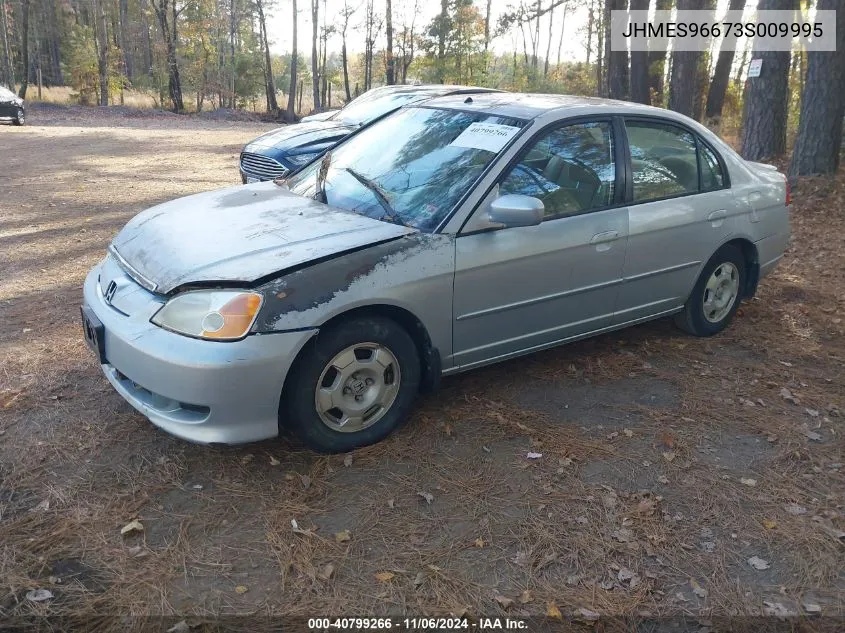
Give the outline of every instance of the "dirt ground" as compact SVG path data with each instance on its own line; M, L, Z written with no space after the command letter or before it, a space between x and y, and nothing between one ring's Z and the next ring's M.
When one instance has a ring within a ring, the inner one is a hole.
M0 616L77 615L92 625L94 615L168 615L188 618L229 614L542 616L589 620L595 615L691 616L696 631L716 615L788 615L845 617L845 338L845 178L802 181L795 193L794 245L726 332L711 339L689 338L665 319L446 380L441 391L421 402L410 424L386 442L347 456L319 456L281 440L230 449L190 445L158 431L113 392L82 340L78 310L84 273L102 257L113 234L134 214L162 200L238 182L237 155L243 143L272 126L263 123L46 107L32 110L26 128L0 128ZM31 589L48 589L53 597L38 603L25 597ZM121 528L137 518L144 530L121 536ZM113 621L101 629L132 630L127 621Z

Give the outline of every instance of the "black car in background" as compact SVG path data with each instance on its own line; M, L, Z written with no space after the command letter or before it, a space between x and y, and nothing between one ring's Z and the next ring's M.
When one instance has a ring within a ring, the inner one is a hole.
M243 183L275 179L303 166L359 128L408 104L446 95L500 92L492 89L449 85L400 85L375 88L353 100L343 108L320 120L304 121L298 124L281 127L264 134L246 145L240 156L240 174Z
M24 101L11 91L0 85L0 121L10 121L16 125L24 125L25 119Z

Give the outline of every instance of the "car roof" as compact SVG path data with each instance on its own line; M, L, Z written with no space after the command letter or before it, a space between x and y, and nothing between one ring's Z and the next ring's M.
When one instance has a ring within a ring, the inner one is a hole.
M367 92L377 92L381 94L386 94L407 93L433 97L448 95L474 93L496 93L501 91L490 88L471 86L444 84L430 84L416 85L403 84L377 87Z
M488 94L478 94L470 99L455 95L438 97L425 102L425 107L447 108L481 112L501 116L530 120L550 112L559 111L574 115L581 113L586 114L594 114L606 111L647 114L657 114L670 118L678 118L676 114L664 109L629 102L593 97L553 94L535 94L497 92Z

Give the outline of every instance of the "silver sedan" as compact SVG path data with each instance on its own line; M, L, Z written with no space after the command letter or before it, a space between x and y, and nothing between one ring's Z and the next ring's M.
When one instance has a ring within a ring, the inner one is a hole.
M381 440L408 418L418 391L435 389L441 377L667 315L692 335L711 336L727 326L737 309L783 256L789 235L789 190L783 175L770 166L745 161L708 129L678 114L641 105L577 97L499 93L442 98L406 108L351 136L323 157L283 180L208 192L159 205L134 217L114 239L104 260L92 269L84 285L83 323L85 336L113 387L154 424L179 437L202 443L241 443L273 437L287 428L318 451L345 451Z

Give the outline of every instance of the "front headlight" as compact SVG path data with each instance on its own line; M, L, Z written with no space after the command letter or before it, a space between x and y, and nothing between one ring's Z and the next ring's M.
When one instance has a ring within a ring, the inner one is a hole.
M218 290L199 290L185 292L169 300L151 319L154 324L181 334L194 337L217 340L234 340L244 337L253 325L263 301L262 295L253 292Z
M293 155L286 157L288 161L297 166L301 166L306 164L310 162L320 154L318 153L309 153L303 154Z

